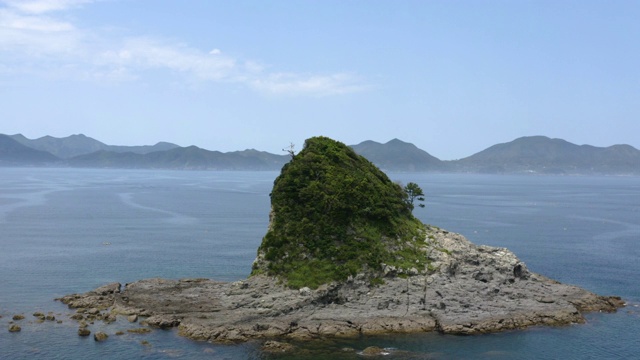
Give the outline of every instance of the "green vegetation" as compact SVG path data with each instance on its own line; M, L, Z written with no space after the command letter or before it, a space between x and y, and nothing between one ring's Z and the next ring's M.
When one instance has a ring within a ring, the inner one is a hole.
M425 199L423 190L415 183L409 182L404 188L404 190L407 195L407 199L406 201L411 210L413 210L415 206L414 202L416 201L424 202ZM418 203L419 207L423 208L426 206L422 203Z
M264 273L281 277L290 286L296 288L307 286L313 288L325 283L347 279L351 275L367 273L374 284L380 284L379 276L384 263L398 268L409 269L413 267L421 271L427 267L424 249L424 225L412 216L408 201L407 193L370 162L342 143L323 137L314 137L305 142L303 150L292 156L292 160L284 166L280 175L276 178L271 196L272 216L270 227L258 251L258 259L254 264L252 274Z

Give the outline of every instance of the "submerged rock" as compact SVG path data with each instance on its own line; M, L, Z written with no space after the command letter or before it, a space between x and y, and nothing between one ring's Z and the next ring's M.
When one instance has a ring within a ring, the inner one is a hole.
M276 353L281 353L290 352L294 350L295 346L291 344L272 340L268 341L266 341L261 348L263 352Z
M364 356L377 356L388 355L389 353L388 351L383 348L382 348L375 346L371 346L366 348L360 353Z
M129 329L126 331L130 333L141 334L145 334L151 332L151 329L147 328L136 328L134 329Z

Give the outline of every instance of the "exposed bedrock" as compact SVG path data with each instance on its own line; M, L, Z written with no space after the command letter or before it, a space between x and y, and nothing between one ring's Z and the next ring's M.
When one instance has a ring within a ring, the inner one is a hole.
M426 253L430 264L428 273L398 274L388 270L382 284L373 286L365 275L360 275L343 282L323 285L316 289L290 289L276 278L259 275L240 281L228 283L205 279L186 279L180 280L148 279L121 286L117 282L86 293L66 296L59 300L73 308L98 309L114 314L145 316L144 324L160 328L178 327L181 335L194 339L216 342L240 342L258 338L281 338L302 339L326 337L351 337L363 334L408 333L435 331L454 334L475 334L522 328L535 325L561 325L584 322L583 312L613 311L624 305L620 298L600 296L575 286L563 284L532 272L508 249L473 245L461 235L430 227L428 235L434 250Z

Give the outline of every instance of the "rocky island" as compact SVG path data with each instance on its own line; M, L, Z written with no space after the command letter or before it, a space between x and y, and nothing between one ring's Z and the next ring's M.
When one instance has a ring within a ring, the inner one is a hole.
M612 311L625 305L619 297L601 296L572 285L566 285L532 272L508 249L474 245L461 235L422 223L412 215L412 206L401 186L389 180L384 173L344 144L324 137L307 139L303 149L287 163L274 183L271 199L270 223L249 276L246 280L228 283L207 279L147 279L128 284L113 283L83 294L68 295L58 300L79 311L74 317L81 325L97 319L109 322L124 314L132 322L143 316L145 325L161 328L178 327L180 335L196 340L216 342L239 342L255 339L307 339L391 333L438 332L454 334L475 334L522 328L534 325L560 325L584 322L583 312Z

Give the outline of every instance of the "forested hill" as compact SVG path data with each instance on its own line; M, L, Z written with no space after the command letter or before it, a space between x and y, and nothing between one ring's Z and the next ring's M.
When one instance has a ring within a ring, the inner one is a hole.
M640 175L640 150L628 145L615 145L607 147L574 144L561 139L554 139L543 136L520 137L510 142L495 145L463 159L451 161L443 161L412 144L396 139L383 143L369 140L350 146L356 153L363 156L383 170L389 172L493 173L550 174L570 174ZM211 151L194 146L184 147L165 142L142 146L118 146L108 145L82 134L61 138L46 136L32 141L19 134L9 136L0 134L0 166L57 166L103 168L180 169L217 170L262 170L277 171L292 158L288 155L269 153L252 149L229 152Z
M442 171L446 168L443 162L425 151L420 149L413 144L402 141L398 139L394 139L384 144L373 141L365 141L359 144L350 146L357 153L363 156L373 163L377 166L388 171L413 172Z
M138 169L169 169L192 170L254 170L258 171L269 170L278 170L288 161L289 157L284 155L276 155L251 149L247 150L223 153L218 151L210 151L194 146L176 148L165 151L158 151L145 154L138 154L130 152L122 153L107 151L100 151L68 159L65 163L74 167L123 168Z
M48 152L44 151L40 151L26 146L6 135L0 134L0 166L22 166L26 165L33 166L40 166L53 164L58 162L60 159Z
M567 174L640 174L640 151L628 145L617 145L606 147L597 147L589 145L577 145L561 139L553 139L542 136L532 136L519 138L511 142L495 145L466 158L456 161L449 162L449 171L492 173L544 173Z
M77 156L84 155L100 151L107 151L120 153L129 152L140 154L144 154L156 151L164 151L179 147L178 145L165 142L160 142L154 145L134 146L126 146L108 145L90 137L80 134L73 135L62 138L58 138L50 136L46 136L36 139L29 139L20 134L10 136L15 140L26 146L37 150L46 151L62 159L68 159Z

